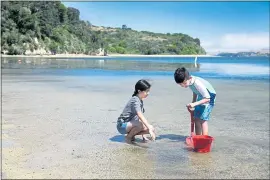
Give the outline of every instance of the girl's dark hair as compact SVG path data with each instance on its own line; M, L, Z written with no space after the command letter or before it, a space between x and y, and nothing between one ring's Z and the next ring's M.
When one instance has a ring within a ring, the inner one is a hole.
M132 96L136 96L139 92L138 93L139 89L141 91L145 91L151 87L150 83L147 81L143 79L142 79L138 81L135 86L135 90Z
M174 76L175 82L179 84L179 83L183 83L185 80L189 79L190 75L188 71L185 67L180 68L176 69L176 70L174 74Z

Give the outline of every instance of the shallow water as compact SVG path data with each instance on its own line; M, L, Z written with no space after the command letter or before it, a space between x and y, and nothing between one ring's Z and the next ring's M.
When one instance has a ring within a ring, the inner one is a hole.
M199 57L195 63L194 58L164 57L146 58L148 57L132 57L128 58L122 57L109 57L102 59L91 58L17 58L5 57L2 61L2 66L4 74L14 72L14 69L23 69L25 74L26 73L49 75L80 76L118 76L123 77L138 76L142 77L151 76L172 76L176 68L184 66L190 70L195 75L202 76L206 78L231 79L252 80L264 80L269 81L269 57L248 57L244 58L206 57ZM9 70L13 68L13 71Z
M184 105L192 99L191 92L176 85L173 79L163 70L156 71L156 64L153 71L137 69L136 73L130 71L82 69L52 69L47 67L42 69L29 69L16 64L21 69L4 69L2 85L3 107L3 125L12 124L2 132L6 136L3 146L3 171L8 178L28 177L33 178L161 178L169 179L174 178L269 178L269 81L265 81L259 73L253 73L260 77L256 80L252 74L243 81L236 75L233 80L219 76L219 78L207 78L213 85L218 93L217 102L209 123L210 134L215 138L211 152L206 154L197 153L187 150L184 143L185 137L190 134L190 119ZM118 134L116 127L116 120L133 91L134 83L142 76L150 79L153 85L150 95L144 102L146 111L145 115L155 128L158 136L156 142L141 143L138 135L137 140L137 145L127 145L124 141L124 137ZM203 65L209 75L214 63L210 63L210 68ZM194 68L191 72L203 74L203 70ZM166 74L161 76L155 72ZM228 74L233 75L230 70ZM17 149L22 147L23 151Z

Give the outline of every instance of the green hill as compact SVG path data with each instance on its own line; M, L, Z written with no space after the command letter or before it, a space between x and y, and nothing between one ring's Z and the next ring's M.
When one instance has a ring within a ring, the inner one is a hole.
M149 55L156 54L206 54L204 49L200 45L200 40L181 33L169 34L156 33L144 31L136 31L124 25L120 28L103 27L93 26L90 22L80 20L79 16L80 14L79 10L70 7L66 7L59 1L1 1L1 52L12 55L19 54L43 54L52 53L63 54L61 53L94 55L101 54L139 54Z

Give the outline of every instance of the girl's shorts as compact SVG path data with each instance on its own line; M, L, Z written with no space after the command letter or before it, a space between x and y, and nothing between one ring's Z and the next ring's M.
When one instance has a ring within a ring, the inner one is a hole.
M129 122L124 122L118 121L117 124L117 129L120 134L127 134L126 130L127 124Z

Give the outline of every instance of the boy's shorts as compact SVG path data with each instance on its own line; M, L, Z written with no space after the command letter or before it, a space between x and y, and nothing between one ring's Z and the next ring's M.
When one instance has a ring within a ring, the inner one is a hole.
M120 134L127 134L126 130L127 124L129 122L125 122L119 121L117 123L117 129Z
M199 105L195 107L194 113L194 117L197 118L201 119L202 120L208 121L210 117L210 115L214 106L212 105L206 104L208 105Z

